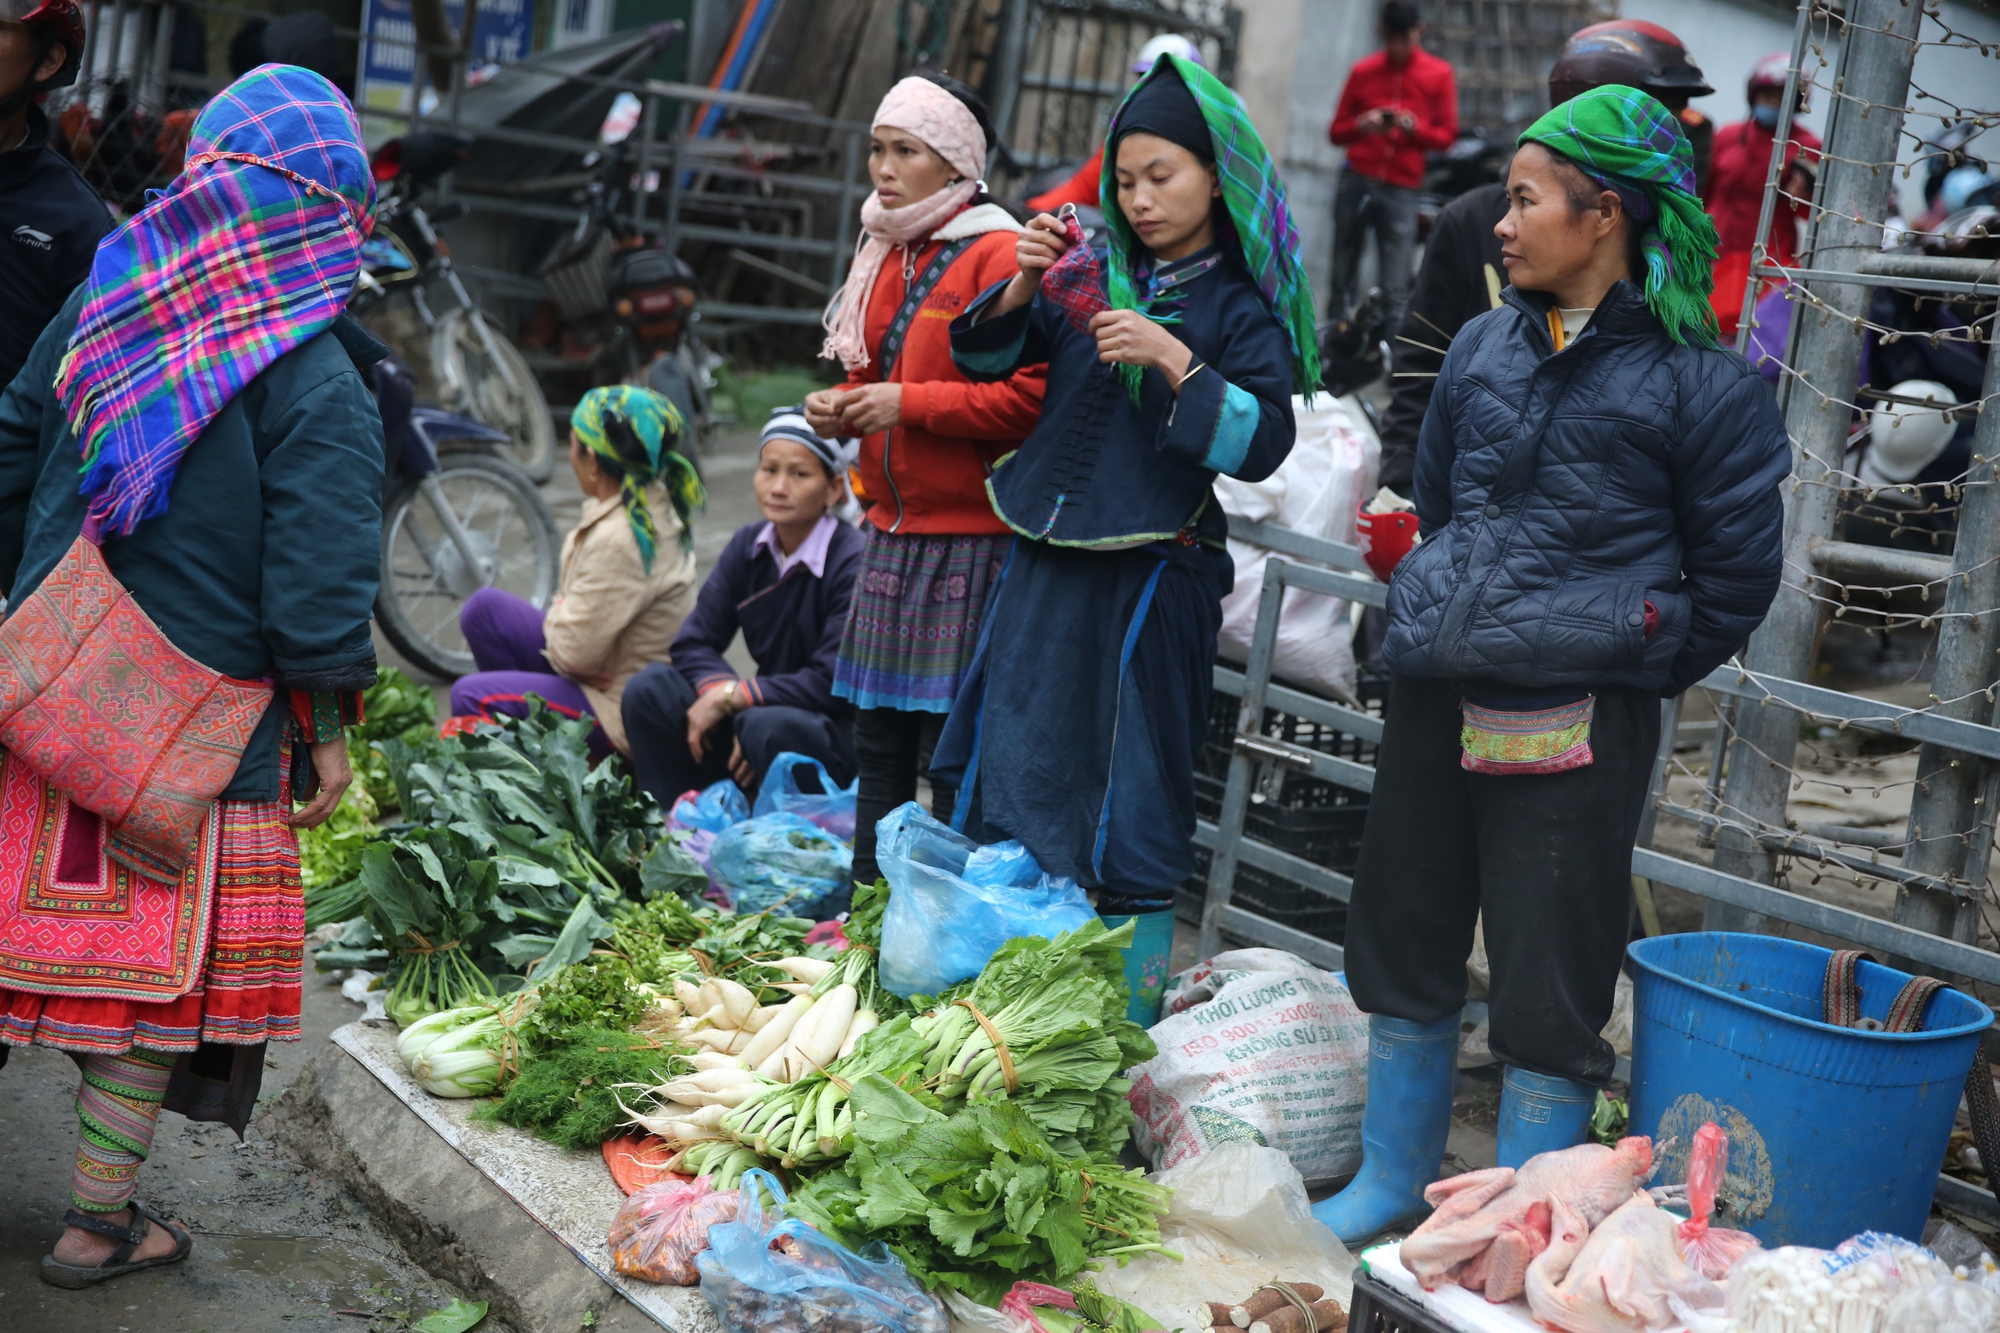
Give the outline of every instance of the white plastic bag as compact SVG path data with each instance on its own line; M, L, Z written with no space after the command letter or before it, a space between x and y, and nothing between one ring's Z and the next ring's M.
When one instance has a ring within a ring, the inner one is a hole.
M1306 1181L1322 1182L1356 1170L1361 1160L1360 1121L1365 1100L1368 1023L1340 979L1281 949L1253 948L1225 952L1171 979L1164 996L1165 1018L1150 1030L1160 1054L1131 1071L1136 1143L1158 1169L1172 1168L1233 1141L1281 1149Z
M1356 542L1356 513L1364 498L1374 492L1380 457L1380 442L1336 399L1320 395L1310 410L1298 396L1292 401L1298 434L1293 450L1274 475L1256 484L1218 476L1215 486L1223 510L1232 516L1268 522L1309 535L1350 544ZM1274 671L1283 680L1316 693L1352 701L1356 679L1347 601L1289 588L1281 611ZM1220 641L1221 655L1237 662L1246 661L1259 607L1267 550L1232 537L1228 547L1235 564L1235 586L1224 599Z
M1099 1289L1129 1302L1161 1321L1166 1329L1194 1330L1208 1327L1206 1301L1244 1301L1260 1286L1273 1281L1306 1281L1320 1286L1327 1297L1349 1306L1354 1261L1333 1232L1312 1217L1304 1182L1284 1152L1246 1142L1232 1142L1192 1161L1150 1177L1175 1191L1161 1226L1162 1245L1184 1256L1180 1263L1154 1253L1140 1256L1121 1268L1107 1263L1094 1280Z

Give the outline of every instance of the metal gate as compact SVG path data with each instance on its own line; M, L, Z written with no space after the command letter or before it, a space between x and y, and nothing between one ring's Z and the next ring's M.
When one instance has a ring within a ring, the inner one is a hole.
M1000 133L1002 162L988 172L998 193L1012 196L1039 174L1081 160L1098 149L1109 114L1132 83L1131 66L1141 47L1159 33L1181 33L1201 48L1207 67L1227 83L1233 77L1242 11L1222 0L1003 0L976 42L972 62Z

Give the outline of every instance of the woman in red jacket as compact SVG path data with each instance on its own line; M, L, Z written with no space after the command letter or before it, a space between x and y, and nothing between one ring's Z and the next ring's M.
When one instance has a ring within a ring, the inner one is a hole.
M868 544L836 669L833 692L855 705L854 742L860 768L854 877L864 883L876 878L875 823L890 810L913 797L976 646L987 594L998 573L1009 531L993 512L985 485L992 463L1018 446L1036 423L1044 388L1044 368L1030 367L999 383L972 384L955 368L950 355L949 325L985 288L1012 278L1017 221L987 198L981 178L993 140L985 107L968 88L940 75L903 78L885 97L873 121L869 165L876 191L862 205L865 240L827 315L826 355L846 367L847 383L806 397L805 414L821 435L863 438L857 472L868 502ZM933 813L948 820L954 793L933 784Z

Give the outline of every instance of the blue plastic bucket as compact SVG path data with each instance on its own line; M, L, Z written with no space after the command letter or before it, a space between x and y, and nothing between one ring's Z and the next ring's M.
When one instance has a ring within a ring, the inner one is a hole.
M1884 1231L1916 1241L1922 1234L1966 1075L1993 1011L1960 991L1942 990L1927 1004L1921 1033L1896 1034L1837 1028L1820 1021L1828 949L1804 943L1750 934L1699 932L1639 940L1628 949L1635 968L1631 1132L1653 1136L1661 1164L1657 1183L1684 1182L1693 1131L1713 1119L1731 1139L1717 1222L1751 1231L1768 1247L1792 1244L1828 1248L1864 1230ZM1857 968L1862 1016L1882 1020L1910 974L1862 961Z

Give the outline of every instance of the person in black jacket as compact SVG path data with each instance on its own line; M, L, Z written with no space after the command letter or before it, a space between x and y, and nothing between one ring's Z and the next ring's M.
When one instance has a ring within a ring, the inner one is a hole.
M1498 182L1473 188L1450 202L1434 219L1412 297L1393 349L1392 398L1382 422L1380 484L1402 496L1409 497L1419 433L1445 353L1461 328L1473 317L1499 307L1508 278L1494 228L1509 210L1506 185ZM1548 75L1552 106L1609 82L1641 88L1678 113L1684 127L1703 118L1686 108L1689 98L1712 92L1677 37L1657 25L1635 20L1617 20L1581 29L1567 41ZM1704 144L1695 144L1697 178L1705 174Z
M1491 969L1491 1048L1505 1067L1497 1136L1499 1166L1578 1144L1615 1057L1599 1033L1610 1016L1629 924L1631 856L1659 739L1661 697L1681 693L1725 660L1759 625L1781 581L1782 500L1791 452L1775 399L1740 355L1720 348L1710 295L1715 232L1693 191L1692 150L1673 113L1640 89L1609 84L1555 108L1521 136L1499 235L1513 285L1453 341L1424 422L1413 485L1424 539L1395 569L1388 596L1390 690L1373 793L1354 878L1345 945L1348 985L1372 1025L1362 1168L1354 1183L1313 1211L1349 1244L1421 1215L1446 1143L1468 954L1481 913Z
M90 271L98 244L114 225L108 209L65 156L50 146L50 121L35 99L47 91L73 82L80 60L84 31L83 18L73 0L0 0L0 294L0 391L17 375L40 333Z
M831 694L832 675L866 539L827 511L839 498L846 459L839 445L814 433L798 407L778 409L763 430L754 484L763 521L744 525L728 542L671 647L671 661L643 669L626 687L621 707L638 783L666 807L682 794L730 777L754 795L773 757L788 750L819 760L843 787L856 776L851 705ZM743 679L723 656L740 630L758 675Z

